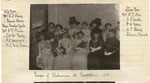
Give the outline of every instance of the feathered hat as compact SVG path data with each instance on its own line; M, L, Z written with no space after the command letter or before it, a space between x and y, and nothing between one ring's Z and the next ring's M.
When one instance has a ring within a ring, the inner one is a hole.
M69 22L70 24L74 24L79 25L80 23L81 22L77 21L75 16L73 16L69 18Z

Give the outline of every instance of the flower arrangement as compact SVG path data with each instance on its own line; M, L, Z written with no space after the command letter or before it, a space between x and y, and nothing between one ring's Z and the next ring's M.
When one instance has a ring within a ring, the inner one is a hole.
M66 54L66 50L64 46L60 45L62 46L58 46L60 47L56 48L56 51L57 55L62 55L62 56Z
M84 48L85 48L87 44L88 43L82 40L81 43L79 43L77 47Z

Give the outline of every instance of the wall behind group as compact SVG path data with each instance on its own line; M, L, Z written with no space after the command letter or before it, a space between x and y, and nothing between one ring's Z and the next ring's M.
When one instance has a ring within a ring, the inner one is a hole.
M118 5L116 4L49 4L48 7L48 21L50 22L54 22L56 24L62 24L64 27L68 25L69 19L69 17L74 16L75 16L78 21L82 23L84 21L88 22L89 24L93 19L97 18L101 18L102 20L102 27L104 27L104 24L107 23L112 23L112 27L115 27L116 26L118 21L119 21L119 12Z

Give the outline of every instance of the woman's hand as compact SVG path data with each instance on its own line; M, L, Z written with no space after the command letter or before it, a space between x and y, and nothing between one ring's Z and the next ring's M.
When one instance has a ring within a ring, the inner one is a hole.
M92 50L95 48L91 47L89 48Z
M112 55L112 52L106 52L106 50L104 54L107 56Z
M95 52L96 50L97 49L92 49L91 52Z
M99 50L103 47L100 46L96 48L95 49L95 50Z

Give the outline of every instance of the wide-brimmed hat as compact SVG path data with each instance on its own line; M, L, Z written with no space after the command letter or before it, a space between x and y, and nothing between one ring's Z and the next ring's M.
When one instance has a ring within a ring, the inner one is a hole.
M69 30L66 28L62 30L62 35L66 34L66 32L67 34Z
M90 24L91 27L94 22L97 26L101 26L101 19L100 18L96 18L93 20L92 21Z
M41 20L36 23L33 23L32 25L33 29L35 29L39 28L44 25L43 21Z
M69 18L69 22L70 24L74 24L79 25L80 23L81 22L77 21L75 16L73 16Z

